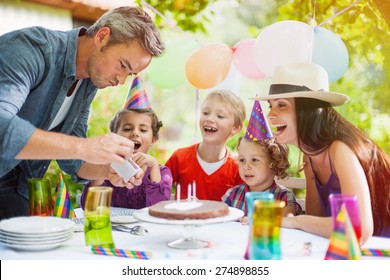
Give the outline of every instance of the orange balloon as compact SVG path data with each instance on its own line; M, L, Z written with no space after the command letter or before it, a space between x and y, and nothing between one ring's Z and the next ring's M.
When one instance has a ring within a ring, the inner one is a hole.
M214 43L203 46L194 51L187 61L185 70L188 81L194 86L200 89L206 89L211 88L221 83L226 77L229 71L232 60L233 50L225 44L219 43Z

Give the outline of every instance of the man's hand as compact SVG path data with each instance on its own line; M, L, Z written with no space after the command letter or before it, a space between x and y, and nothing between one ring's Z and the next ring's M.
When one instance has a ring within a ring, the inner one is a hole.
M83 140L80 158L87 162L98 164L103 164L114 163L123 164L125 159L131 158L133 154L134 143L130 140L117 134L113 133L109 133L101 136L90 138L83 139Z

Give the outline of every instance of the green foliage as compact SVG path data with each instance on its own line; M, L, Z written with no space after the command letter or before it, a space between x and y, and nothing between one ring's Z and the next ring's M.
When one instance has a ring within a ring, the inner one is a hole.
M88 137L98 136L109 132L109 124L110 120L114 117L117 111L122 108L125 102L129 88L130 82L126 82L124 85L116 87L111 87L101 90L99 90L93 102L91 107L91 111L89 120L89 124ZM131 80L131 78L128 79Z
M309 1L303 0L293 1L275 0L279 8L277 20L296 20L308 23L314 26L324 23L323 27L340 36L349 51L350 64L347 73L339 80L331 85L332 90L347 94L352 99L349 103L336 109L349 120L372 137L389 155L390 153L389 145L385 142L389 137L389 133L381 127L381 123L376 122L374 118L380 111L388 113L390 106L389 96L390 84L387 79L390 75L390 43L388 39L390 34L390 29L374 2L370 1L361 1L351 8L328 21L334 15L353 3L349 0L325 0Z
M151 0L147 3L160 13L164 14L164 18L158 16L155 20L156 25L160 27L160 28L170 26L172 18L175 22L174 26L175 25L183 30L195 32L196 31L200 31L206 33L205 23L209 21L209 18L206 16L201 14L206 8L210 3L216 2L216 0L167 0L163 1L157 0ZM144 4L144 1L140 0L136 0L139 5Z

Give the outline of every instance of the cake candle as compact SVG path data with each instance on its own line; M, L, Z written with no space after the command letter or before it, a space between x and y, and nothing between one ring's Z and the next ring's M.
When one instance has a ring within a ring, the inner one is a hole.
M187 200L190 201L191 201L191 184L189 184L188 187Z
M180 200L180 197L181 193L180 195L181 189L179 182L177 185L177 189L176 193L177 197L177 201L179 204Z
M194 180L193 185L193 192L192 190L193 195L193 199L196 200L196 183Z

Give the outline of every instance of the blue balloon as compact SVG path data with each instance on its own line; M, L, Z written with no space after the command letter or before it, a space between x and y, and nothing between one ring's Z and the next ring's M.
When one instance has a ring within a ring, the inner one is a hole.
M328 72L330 82L335 81L342 77L346 71L348 67L349 59L348 51L345 45L341 39L337 35L326 29L322 27L316 27L314 30L314 45L312 58L312 62L321 66Z

